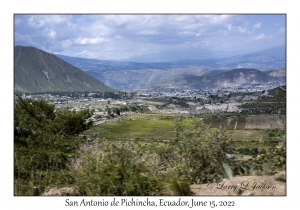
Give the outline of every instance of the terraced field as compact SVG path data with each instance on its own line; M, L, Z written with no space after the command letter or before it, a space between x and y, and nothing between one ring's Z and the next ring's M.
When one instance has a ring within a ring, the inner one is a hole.
M270 149L275 147L278 143L286 138L285 133L285 123L286 117L277 115L257 115L259 116L239 117L233 117L211 118L202 119L205 127L208 128L216 128L225 127L229 131L231 140L232 140L228 148L229 153L234 155L239 158L251 158L259 154L264 153ZM170 142L176 139L176 123L179 119L179 117L173 114L134 114L121 117L96 126L85 132L85 134L93 137L94 138L116 141L123 140L154 141L164 143ZM185 115L187 116L182 117L182 128L184 132L192 128L195 122L192 116Z
M258 115L256 116L246 117L245 129L274 129L276 128L281 129L285 129L284 125L282 122L282 121L278 115L269 115L271 116L265 115Z
M88 135L92 135L96 137L115 140L117 139L130 140L174 140L176 136L175 128L176 126L176 122L179 118L175 115L159 114L135 114L121 117L96 126L85 132ZM274 115L260 115L262 116L241 117L219 118L213 118L203 119L204 125L207 128L214 128L225 127L229 130L231 130L231 137L238 145L238 142L261 142L266 139L267 129L285 129L284 123L285 117ZM183 129L187 130L193 126L194 122L192 118L188 117L183 117L182 124Z

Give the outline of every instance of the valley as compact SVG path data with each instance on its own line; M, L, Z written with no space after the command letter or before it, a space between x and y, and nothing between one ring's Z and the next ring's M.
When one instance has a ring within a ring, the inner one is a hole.
M17 195L40 195L55 186L70 186L72 191L82 195L193 195L192 189L198 184L211 183L223 178L229 179L235 176L272 176L286 169L286 68L260 70L251 68L224 69L193 64L189 60L187 64L150 64L140 63L139 69L135 69L136 63L121 67L119 62L108 62L103 66L115 64L115 70L82 71L55 56L33 49L19 49L19 51L30 50L24 54L16 53L15 88L15 104L17 113L15 117L15 140L17 155L16 170L15 191ZM30 168L32 163L26 162L28 148L31 155L41 154L33 159L41 169L33 172L23 168L21 162ZM31 53L42 58L36 63ZM30 182L25 181L32 172ZM48 178L43 181L38 178L42 176ZM50 177L60 177L57 181ZM40 187L32 188L36 183ZM88 60L83 58L84 65ZM35 77L26 76L36 74Z
M188 130L193 128L195 119L202 121L204 127L208 129L221 128L225 128L231 133L230 137L232 140L231 147L235 148L240 154L252 157L259 154L262 149L264 151L276 146L279 142L285 140L285 136L281 135L280 139L272 141L268 134L270 132L279 130L285 132L286 128L286 86L282 86L266 90L255 89L251 90L245 89L237 89L199 90L186 90L181 92L177 89L169 89L169 91L153 92L148 91L140 92L120 92L111 98L107 98L96 93L79 93L75 94L65 93L61 93L58 95L44 94L40 95L23 95L24 98L30 98L36 100L43 99L49 103L54 104L56 109L61 110L79 111L86 109L90 109L94 110L94 114L89 118L95 123L93 127L82 134L90 141L100 140L119 141L171 142L176 141L176 125L180 121L184 130Z

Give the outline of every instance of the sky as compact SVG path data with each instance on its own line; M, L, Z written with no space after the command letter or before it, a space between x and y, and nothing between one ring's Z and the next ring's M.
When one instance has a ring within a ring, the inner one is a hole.
M201 14L189 14L139 15L93 15L89 14L85 15L81 14L73 15L69 14L63 15L46 15L14 14L14 45L31 46L38 48L51 53L77 57L107 60L155 61L168 61L182 59L201 59L222 57L259 51L273 47L286 45L286 15L282 14L267 14L263 15L251 14L246 15L238 14L213 15L209 14L205 15Z

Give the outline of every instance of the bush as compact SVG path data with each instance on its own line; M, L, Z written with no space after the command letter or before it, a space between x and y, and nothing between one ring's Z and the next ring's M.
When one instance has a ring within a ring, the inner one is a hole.
M145 153L147 153L143 148L140 143L125 142L115 142L101 141L101 145L97 150L85 152L83 151L80 157L79 163L75 165L71 171L74 177L76 185L82 195L117 196L136 196L161 195L164 187L164 176L159 173L158 165L154 161L151 155Z
M55 111L54 106L43 101L23 100L21 97L15 105L15 136L14 173L15 195L39 195L47 189L53 187L70 187L78 189L81 195L98 196L140 196L163 195L191 195L190 185L212 182L216 182L225 177L230 177L236 174L244 175L263 174L276 169L285 169L285 157L286 153L285 142L281 142L280 144L268 151L251 150L256 153L262 154L245 162L227 158L227 153L234 153L230 146L232 143L226 128L207 128L201 120L194 119L194 127L183 126L182 120L177 120L176 129L176 141L172 142L118 141L98 141L93 145L89 144L89 148L83 147L78 151L79 145L84 141L78 134L92 127L92 122L88 120L93 111L88 110L73 112L65 110ZM284 139L285 133L275 130L269 132L269 138Z
M218 180L224 177L223 163L230 162L226 155L226 151L228 147L230 141L229 134L225 128L221 128L217 129L216 128L208 129L206 128L201 120L199 121L195 120L194 127L187 131L182 131L182 129L178 129L179 133L178 135L182 141L178 141L177 146L181 158L178 162L178 166L174 168L181 174L189 179L191 184L194 183L202 183L213 182Z
M68 167L68 161L74 154L79 145L83 140L77 135L92 126L92 122L86 119L92 116L92 111L88 110L79 111L79 112L63 110L59 111L56 111L54 105L48 104L42 100L23 99L20 96L14 106L14 174L15 184L26 186L30 183L37 185L37 181L42 179L40 177L46 177L53 172L63 170ZM16 186L17 191L14 193L32 195L33 191L26 191L24 187Z
M286 170L286 149L285 140L280 141L276 146L271 148L267 150L262 151L255 157L245 161L236 161L232 162L232 167L235 174L243 175L247 176L248 175L273 175L276 171L285 170Z

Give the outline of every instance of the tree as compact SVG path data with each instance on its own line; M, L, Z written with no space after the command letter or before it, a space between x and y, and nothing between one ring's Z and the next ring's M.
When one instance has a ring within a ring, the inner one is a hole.
M17 100L14 106L14 145L15 167L15 178L21 176L28 177L32 171L41 170L58 170L66 167L68 158L75 151L82 139L77 135L79 134L93 125L92 121L88 119L92 116L93 110L83 110L78 112L65 110L56 111L54 105L46 103L44 100L23 99L17 95Z
M119 108L115 108L114 112L118 115L120 115L120 109Z
M230 140L228 131L224 128L206 128L201 120L196 120L193 122L194 126L188 130L183 129L181 120L177 122L176 127L176 134L177 142L176 140L177 149L179 152L179 160L180 164L175 168L182 176L187 177L191 183L202 183L213 182L223 177L223 163L228 163L229 160L227 156L225 151L230 151L230 148L228 147Z

